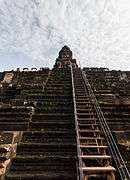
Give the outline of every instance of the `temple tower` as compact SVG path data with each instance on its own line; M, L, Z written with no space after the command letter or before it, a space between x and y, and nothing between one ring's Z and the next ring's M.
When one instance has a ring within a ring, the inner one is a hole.
M64 68L70 66L71 63L73 67L77 67L77 64L75 59L73 59L73 55L72 52L68 46L65 46L60 50L58 58L56 60L56 64L55 62L54 68Z

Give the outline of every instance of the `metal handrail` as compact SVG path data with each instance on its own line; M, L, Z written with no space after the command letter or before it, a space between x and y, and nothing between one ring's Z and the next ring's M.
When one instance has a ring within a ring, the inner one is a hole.
M111 131L107 123L99 105L94 93L88 80L84 72L82 71L81 71L83 79L85 83L86 87L87 88L93 104L99 120L104 133L106 137L107 142L113 158L115 162L117 168L121 178L121 180L129 180L130 178L130 174L122 157L118 147L115 141Z
M77 171L78 174L77 179L79 180L83 180L83 172L82 167L81 169L83 162L82 164L81 153L80 144L79 135L78 128L79 130L78 125L78 119L77 114L76 99L75 92L74 81L74 77L73 68L71 64L70 66L71 70L72 88L73 97L74 111L75 121L76 135L77 147L78 161L78 165L77 169L78 173Z

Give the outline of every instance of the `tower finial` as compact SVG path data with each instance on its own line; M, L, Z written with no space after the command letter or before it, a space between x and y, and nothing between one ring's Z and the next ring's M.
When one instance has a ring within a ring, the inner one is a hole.
M73 54L69 47L65 45L64 48L63 46L61 50L60 50L58 58L57 57L56 62L54 66L55 67L62 68L67 67L71 64L74 64L72 65L76 64L76 60L72 59Z
M64 48L63 46L59 53L59 58L67 58L72 59L72 52L69 47L65 45Z

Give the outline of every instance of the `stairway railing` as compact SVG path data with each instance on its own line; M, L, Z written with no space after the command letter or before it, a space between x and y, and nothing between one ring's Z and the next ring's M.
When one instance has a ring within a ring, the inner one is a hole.
M72 65L70 65L71 71L72 85L73 100L74 108L75 123L76 134L77 148L78 161L77 166L77 180L83 180L83 172L81 166L82 168L82 165L81 153L80 144L79 135L78 128L79 130L78 125L78 119L77 115L76 100L75 94L74 79L73 69Z
M130 174L123 159L118 147L115 141L111 131L108 125L101 109L96 98L94 93L88 80L85 73L81 70L83 80L84 80L86 87L88 90L90 96L91 102L92 100L93 105L98 117L100 123L103 131L105 135L110 151L113 158L115 162L115 164L119 173L121 180L130 180Z

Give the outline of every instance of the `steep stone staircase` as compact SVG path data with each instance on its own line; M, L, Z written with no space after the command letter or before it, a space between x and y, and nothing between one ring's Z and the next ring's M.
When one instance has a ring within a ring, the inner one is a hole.
M49 78L43 93L35 95L35 102L37 99L37 107L35 108L35 112L32 116L32 120L28 131L23 132L23 136L21 141L18 146L17 151L17 155L12 164L11 168L6 177L7 180L20 179L51 179L62 180L60 179L72 180L76 179L77 175L76 168L76 146L74 124L73 105L72 92L70 67L65 69L53 69L53 70Z

